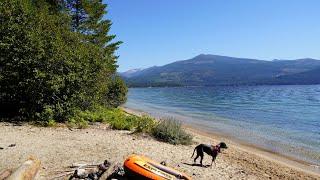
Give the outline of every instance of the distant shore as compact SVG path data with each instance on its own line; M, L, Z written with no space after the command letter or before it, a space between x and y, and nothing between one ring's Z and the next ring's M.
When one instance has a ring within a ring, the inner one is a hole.
M267 160L287 166L291 168L306 172L311 174L320 175L320 167L318 167L308 162L297 159L265 149L249 143L247 143L243 141L238 140L230 136L219 133L215 133L209 132L205 130L202 130L201 127L192 124L183 123L184 128L193 133L208 137L208 138L212 138L214 140L218 140L225 141L231 144L236 148L240 150L245 151L251 154L253 154ZM123 110L131 114L140 115L144 114L148 114L148 113L131 109L127 107L122 107Z

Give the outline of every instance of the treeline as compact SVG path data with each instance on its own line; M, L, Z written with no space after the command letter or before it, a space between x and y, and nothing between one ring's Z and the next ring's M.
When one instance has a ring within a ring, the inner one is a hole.
M1 23L0 30L0 110L1 118L15 118L19 120L34 120L44 122L63 122L75 116L77 112L92 110L97 106L110 107L116 107L126 100L127 88L121 78L116 75L117 59L115 52L122 42L114 41L115 35L109 35L111 21L103 18L106 13L106 5L100 0L0 0L0 19Z

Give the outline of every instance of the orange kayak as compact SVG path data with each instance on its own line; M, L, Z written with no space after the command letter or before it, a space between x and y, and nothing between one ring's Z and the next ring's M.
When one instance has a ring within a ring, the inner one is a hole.
M187 180L191 180L191 178L180 172L176 170L166 166L160 164L146 157L142 156L135 155L131 155L125 160L124 165L124 169L127 176L133 179L138 179L159 180L180 180L178 179Z

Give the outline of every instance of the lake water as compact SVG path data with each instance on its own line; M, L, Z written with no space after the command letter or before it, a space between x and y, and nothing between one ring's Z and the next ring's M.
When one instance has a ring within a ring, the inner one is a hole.
M187 123L195 125L209 132L218 132L278 153L294 157L311 163L318 166L320 165L320 85L311 85L309 86L251 86L229 87L189 87L167 88L130 88L127 103L123 106L133 109L149 113L154 116L161 117L173 117Z

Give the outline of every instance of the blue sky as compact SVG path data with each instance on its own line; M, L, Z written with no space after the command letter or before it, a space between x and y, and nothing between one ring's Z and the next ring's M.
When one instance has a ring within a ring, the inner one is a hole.
M111 33L116 34L118 39L124 42L116 53L121 56L118 61L119 67L118 71L123 71L134 68L144 68L156 65L163 65L174 61L188 59L200 54L212 54L263 59L267 60L278 59L291 59L308 57L320 59L320 0L156 0L104 0L108 5L108 13L105 17L113 21Z

